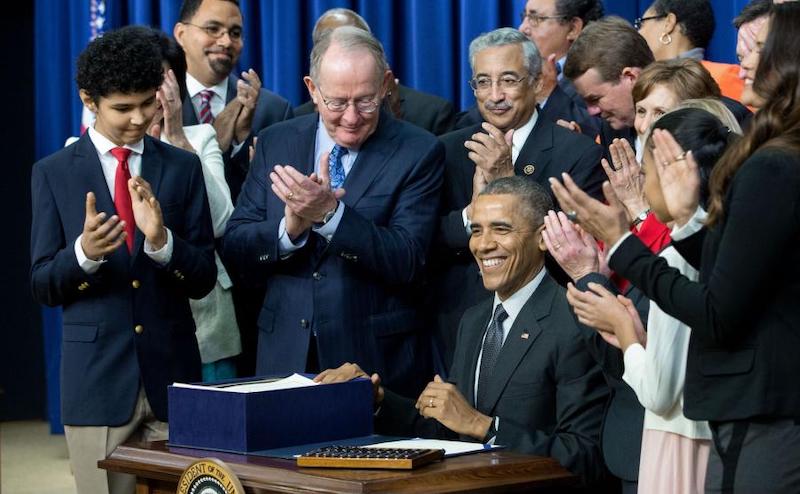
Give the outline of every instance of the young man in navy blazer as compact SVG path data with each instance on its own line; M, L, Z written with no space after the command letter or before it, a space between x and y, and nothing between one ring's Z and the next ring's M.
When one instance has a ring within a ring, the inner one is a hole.
M82 102L96 115L95 125L76 142L36 163L32 171L32 198L31 281L35 298L46 305L63 307L63 336L61 374L62 417L78 492L134 492L135 477L97 469L97 462L128 438L166 439L167 386L175 381L195 381L201 378L201 365L188 298L201 298L213 288L216 276L212 229L200 162L196 156L145 135L158 106L156 94L162 81L161 56L157 46L135 29L123 28L93 40L77 60L77 81Z

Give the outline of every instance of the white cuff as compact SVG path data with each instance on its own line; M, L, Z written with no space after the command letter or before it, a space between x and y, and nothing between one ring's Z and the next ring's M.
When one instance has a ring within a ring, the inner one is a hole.
M679 227L675 226L672 230L670 235L673 240L682 240L698 232L704 227L707 216L706 212L702 207L698 207L694 214L685 225Z
M82 233L76 240L74 244L74 251L79 265L84 272L88 274L92 274L96 273L102 264L106 262L105 258L101 258L100 260L93 260L88 258L84 252L81 245Z
M169 263L171 259L174 245L172 233L169 229L165 227L167 235L167 241L163 247L155 251L146 238L144 241L144 252L154 261L159 265L163 266Z

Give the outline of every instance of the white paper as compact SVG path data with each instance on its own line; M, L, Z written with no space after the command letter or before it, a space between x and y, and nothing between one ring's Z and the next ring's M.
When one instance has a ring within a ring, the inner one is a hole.
M498 447L499 446L487 445L481 443L457 441L415 438L417 439L413 439L392 441L368 445L364 447L373 448L396 448L419 449L444 449L446 457L482 451L487 451Z
M266 380L254 382L247 382L242 384L226 385L222 386L216 385L198 385L183 383L174 383L173 386L183 388L209 390L240 393L247 393L271 391L306 387L318 385L319 383L296 373L285 378L276 380Z

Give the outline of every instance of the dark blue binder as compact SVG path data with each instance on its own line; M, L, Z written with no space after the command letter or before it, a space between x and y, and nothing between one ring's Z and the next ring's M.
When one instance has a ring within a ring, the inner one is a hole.
M253 393L240 393L221 391L218 387L227 383L238 384L253 381L253 377L222 382L202 384L203 389L170 386L168 390L169 424L169 445L243 453L372 435L373 431L373 388L369 379L363 378L341 383Z

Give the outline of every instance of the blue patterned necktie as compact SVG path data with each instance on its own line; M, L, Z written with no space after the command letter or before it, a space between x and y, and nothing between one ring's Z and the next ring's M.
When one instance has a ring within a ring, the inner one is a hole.
M340 188L345 180L345 173L342 161L342 157L348 153L348 149L337 144L336 143L330 153L328 160L331 188L333 189Z
M482 413L490 415L489 405L486 402L490 380L503 343L503 330L502 323L509 317L502 304L498 304L495 310L492 321L486 332L485 338L483 344L477 392L476 408Z

